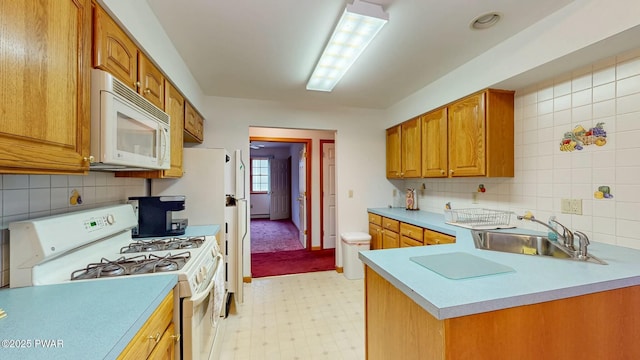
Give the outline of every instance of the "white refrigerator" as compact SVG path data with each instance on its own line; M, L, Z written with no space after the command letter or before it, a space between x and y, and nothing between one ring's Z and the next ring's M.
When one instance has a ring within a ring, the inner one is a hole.
M151 184L151 196L174 195L182 195L186 196L185 205L185 210L173 213L174 218L188 218L188 226L197 225L220 225L220 230L217 239L225 257L227 300L227 311L230 303L229 299L232 293L234 299L239 302L243 301L242 285L243 281L242 271L243 265L243 244L247 236L247 205L245 197L245 167L242 160L242 154L240 150L236 150L231 153L224 149L204 148L183 148L183 176L178 179L152 179Z

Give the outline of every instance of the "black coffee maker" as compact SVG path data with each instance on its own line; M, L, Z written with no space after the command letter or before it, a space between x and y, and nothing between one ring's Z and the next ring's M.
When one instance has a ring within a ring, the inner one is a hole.
M159 196L137 197L130 197L128 202L132 205L138 220L138 226L132 229L132 238L175 236L184 235L187 227L187 219L173 219L173 211L180 211L185 209L185 196Z

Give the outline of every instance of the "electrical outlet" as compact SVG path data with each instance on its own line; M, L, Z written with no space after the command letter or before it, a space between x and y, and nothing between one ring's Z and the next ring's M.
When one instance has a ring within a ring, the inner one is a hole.
M571 214L582 215L582 199L561 199L561 213L567 214Z
M397 196L397 190L395 189L393 189L392 196L395 197Z
M353 198L353 190L348 190L348 198Z
M572 199L571 202L571 213L574 214L578 215L582 215L582 199Z

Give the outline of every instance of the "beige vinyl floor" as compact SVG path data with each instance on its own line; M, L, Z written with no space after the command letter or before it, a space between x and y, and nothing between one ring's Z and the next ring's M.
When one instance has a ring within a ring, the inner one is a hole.
M348 280L341 274L334 271L319 272L253 279L252 282L244 285L244 300L227 319L223 320L216 339L216 348L213 359L229 360L234 359L264 359L268 360L289 359L343 359L353 360L364 359L364 280Z

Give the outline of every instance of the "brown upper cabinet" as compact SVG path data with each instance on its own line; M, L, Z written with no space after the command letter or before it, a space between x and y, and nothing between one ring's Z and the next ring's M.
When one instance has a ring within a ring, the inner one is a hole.
M466 97L449 105L448 112L449 175L453 177L476 176L499 177L514 177L514 91L494 90L490 89Z
M203 136L204 120L202 116L197 112L189 102L186 102L185 108L184 121L184 141L188 142L203 143Z
M514 177L514 91L486 89L427 113L387 130L387 178L421 177L426 178L449 177ZM414 127L410 126L415 120L419 123ZM418 160L419 165L412 165ZM405 137L404 131L409 132Z
M421 139L421 125L420 118L417 117L387 130L387 178L417 178L421 176L421 153L420 149Z
M3 94L0 99L0 173L49 174L85 174L89 169L90 137L90 108L91 2L87 0L65 0L40 2L17 0L2 0L0 4L0 28L2 32L0 46L0 81L3 85Z
M145 55L109 15L99 6L95 4L94 9L93 60L93 66L111 73L159 108L164 110L164 75Z
M448 171L447 118L447 108L445 107L420 116L422 137L422 177L448 177Z

